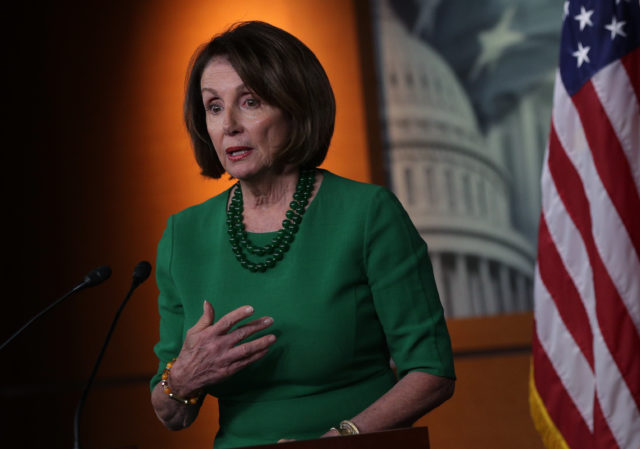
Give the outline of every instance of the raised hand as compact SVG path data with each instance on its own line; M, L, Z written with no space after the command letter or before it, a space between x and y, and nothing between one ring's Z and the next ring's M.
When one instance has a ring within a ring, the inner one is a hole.
M193 327L188 330L180 353L171 370L170 381L171 388L178 397L191 397L196 392L206 386L215 384L229 377L248 365L262 358L276 340L276 336L269 334L248 342L243 341L258 332L269 327L273 322L272 317L262 317L230 331L236 324L252 315L254 311L251 306L244 306L227 313L216 322L213 306L205 300L203 307L203 314Z

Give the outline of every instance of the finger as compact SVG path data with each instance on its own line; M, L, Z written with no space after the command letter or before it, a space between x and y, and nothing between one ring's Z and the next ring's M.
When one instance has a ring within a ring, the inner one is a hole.
M294 439L281 439L276 443L283 443L297 441Z
M340 436L340 435L337 430L338 429L332 428L331 429L321 436L320 438L336 437Z
M232 311L228 313L222 317L213 326L214 332L221 335L227 333L231 328L239 322L248 317L252 315L254 311L253 307L249 306L243 306Z
M273 324L273 318L269 317L262 317L244 325L240 326L232 332L229 335L231 341L231 345L234 346L243 340L258 332L267 328Z
M244 359L253 357L253 355L268 349L272 345L275 343L276 339L275 335L270 334L251 341L231 348L227 354L227 359L231 361Z
M215 313L213 307L209 302L205 300L203 304L203 313L199 319L191 329L194 332L198 332L203 330L212 325L215 317Z
M234 374L249 365L259 360L265 356L269 352L269 347L263 350L255 353L250 356L243 359L238 360L232 363L228 367L228 374L230 375Z

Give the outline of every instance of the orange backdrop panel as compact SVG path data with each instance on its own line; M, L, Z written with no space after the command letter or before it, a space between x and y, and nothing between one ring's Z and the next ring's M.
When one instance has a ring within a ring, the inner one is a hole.
M283 0L266 3L260 1L220 2L195 0L190 2L160 1L153 2L153 7L141 7L137 12L126 64L130 73L124 93L116 102L113 120L118 123L116 130L125 148L113 155L119 159L118 170L122 173L121 200L126 201L125 216L118 222L122 229L115 245L119 247L119 254L131 251L131 241L124 236L133 229L141 238L137 243L145 254L155 254L155 247L169 215L189 206L203 201L229 187L233 183L225 175L219 180L204 179L199 173L182 120L182 107L186 70L194 49L235 22L246 20L263 20L285 29L299 38L314 51L327 72L336 95L337 113L335 132L327 158L323 167L343 176L366 182L370 181L367 138L364 119L364 106L354 12L352 2L311 0L305 1ZM131 326L150 346L157 333L157 320L149 319L142 322L123 318L122 327ZM125 351L133 365L148 368L151 357L129 350ZM130 306L134 311L129 314L136 317L155 306L146 298ZM133 190L137 194L126 196L126 190ZM111 371L106 366L107 374L119 374Z
M329 153L323 167L347 177L365 182L370 181L370 173L360 66L353 5L342 0L293 0L220 2L196 0L187 2L155 1L150 7L138 6L130 45L130 53L124 56L130 72L124 95L118 98L113 120L119 123L117 133L126 148L116 154L123 181L122 191L135 190L137 194L128 199L124 221L129 231L138 227L136 244L147 254L155 254L155 247L169 215L227 189L232 183L226 176L219 180L204 179L199 174L182 120L182 105L186 70L194 49L235 22L246 20L263 20L289 31L312 49L326 70L333 87L337 104L336 128ZM176 434L165 429L154 419L152 409L145 403L133 418L140 426L122 427L123 432L135 430L132 435L115 435L100 426L100 419L119 412L112 395L121 396L121 392L113 391L111 395L98 392L86 412L89 420L88 443L93 447L107 447L132 442L142 447L208 447L217 428L217 410L214 398L209 398L198 420L191 428ZM140 376L150 373L157 366L150 349L156 338L158 321L155 306L156 289L146 287L144 296L131 303L114 339L113 357L106 356L102 374L106 377L125 377L134 373ZM121 238L114 243L120 246L119 254L131 251L129 239ZM144 391L136 390L135 398L144 400ZM132 349L131 335L138 335L136 340ZM124 225L120 237L126 233Z

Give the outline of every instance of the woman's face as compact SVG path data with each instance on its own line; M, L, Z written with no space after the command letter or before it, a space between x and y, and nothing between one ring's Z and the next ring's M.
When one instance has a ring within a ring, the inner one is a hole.
M232 176L241 180L250 180L275 174L274 159L277 153L285 143L290 130L290 124L281 110L266 103L247 87L225 57L214 57L204 69L201 79L201 91L206 114L206 123L208 132L222 166Z

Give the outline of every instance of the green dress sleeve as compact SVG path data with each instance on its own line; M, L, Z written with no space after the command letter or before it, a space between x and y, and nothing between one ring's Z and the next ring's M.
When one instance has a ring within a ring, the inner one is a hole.
M389 349L401 377L414 370L423 371L442 377L455 378L451 345L426 245L398 200L388 189L381 188L372 199L367 216L365 235L365 264L376 311L383 328Z
M183 305L172 276L172 264L174 235L174 218L170 217L163 235L158 245L156 264L156 277L159 290L158 304L160 316L160 340L154 347L154 351L159 360L158 370L150 382L151 391L160 380L161 374L167 363L177 356L181 349L184 321Z

